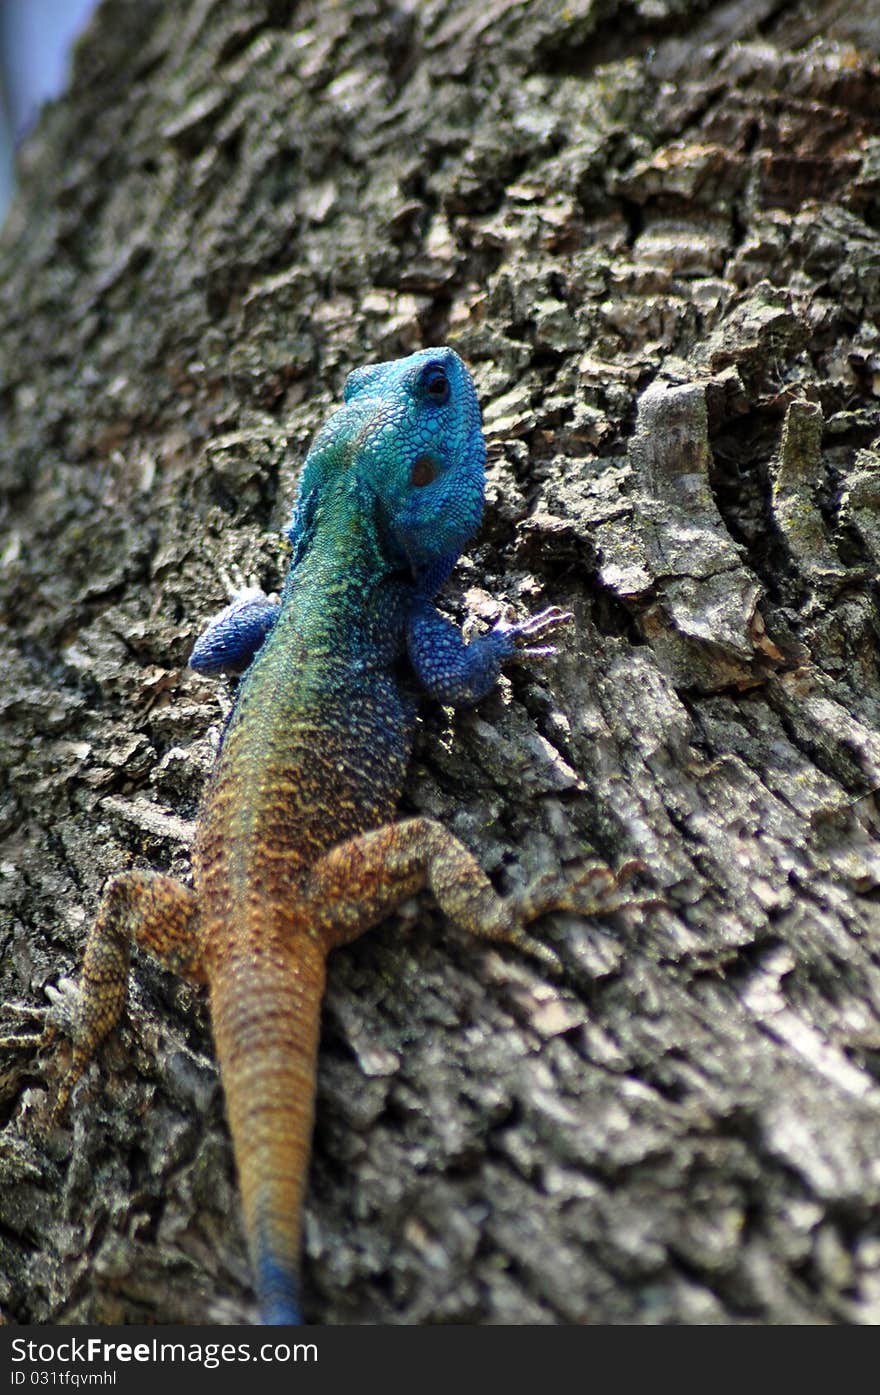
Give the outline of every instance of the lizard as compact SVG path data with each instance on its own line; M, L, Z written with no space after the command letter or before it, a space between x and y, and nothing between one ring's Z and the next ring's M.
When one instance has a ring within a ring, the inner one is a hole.
M479 937L511 944L558 971L557 955L524 929L535 918L557 908L590 915L642 904L623 892L625 875L596 864L546 873L519 894L501 898L470 852L436 820L419 816L394 820L412 743L419 690L448 705L473 705L491 691L505 662L544 660L558 652L551 640L573 617L555 606L514 624L504 619L471 642L433 606L436 595L481 521L486 453L475 385L462 359L450 347L430 347L403 358L361 367L347 377L341 405L318 432L304 461L288 534L292 552L280 600L248 588L210 622L193 649L189 664L198 674L243 674L197 820L190 886L153 870L129 870L110 877L84 949L69 1067L59 1086L51 1117L61 1119L76 1083L124 1010L133 942L197 985L206 986L262 1323L301 1323L299 1288L301 1217L312 1135L320 1014L328 954L386 918L397 905L427 885L447 919Z

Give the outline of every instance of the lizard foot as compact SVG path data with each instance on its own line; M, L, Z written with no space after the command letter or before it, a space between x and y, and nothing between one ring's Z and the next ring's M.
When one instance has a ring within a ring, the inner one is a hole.
M621 865L616 873L604 863L588 863L572 870L551 870L537 878L524 892L521 901L523 913L528 920L552 910L568 911L588 917L611 914L624 909L640 909L665 903L654 894L633 894L626 886L635 876L648 870L640 860L632 859Z
M648 869L639 859L630 859L614 872L606 865L593 862L569 871L551 870L539 876L515 900L516 924L506 937L522 951L538 959L555 972L560 973L564 965L557 954L525 931L523 925L551 911L566 911L589 918L610 915L626 909L641 910L665 904L662 898L653 893L634 893L627 888L627 883Z
M3 1010L37 1025L38 1029L19 1033L11 1033L0 1037L0 1049L38 1052L54 1045L60 1036L75 1039L81 995L76 980L66 977L59 980L57 986L47 985L44 990L49 1003L43 1006L12 1001L3 1004ZM65 1110L73 1087L82 1071L82 1066L75 1073L71 1069L63 1078L49 1112L48 1121L51 1126L59 1121Z

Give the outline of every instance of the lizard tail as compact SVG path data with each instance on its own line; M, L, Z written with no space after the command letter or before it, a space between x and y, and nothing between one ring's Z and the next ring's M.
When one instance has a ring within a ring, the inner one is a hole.
M314 1114L315 1071L325 970L323 953L312 940L297 943L295 958L289 949L265 948L226 962L211 983L212 1020L240 1184L246 1231L263 1323L270 1325L300 1324L299 1277L302 1202L307 1178Z

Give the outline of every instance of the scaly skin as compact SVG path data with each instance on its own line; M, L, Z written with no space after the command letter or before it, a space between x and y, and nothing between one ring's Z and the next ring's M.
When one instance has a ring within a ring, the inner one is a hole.
M542 658L556 651L541 642L569 617L554 609L515 626L502 625L468 646L429 602L480 522L485 454L471 376L453 351L441 347L356 372L346 384L345 404L318 434L305 464L290 534L294 553L280 606L247 592L213 621L195 648L191 665L204 672L246 670L199 818L192 860L192 890L158 873L130 872L111 879L87 942L72 1064L59 1092L55 1112L64 1110L76 1080L123 1010L132 939L209 991L213 1030L240 1181L246 1228L264 1323L297 1322L301 1211L311 1140L320 1009L327 953L383 919L402 900L428 884L447 917L474 934L515 944L555 965L555 955L525 934L525 923L552 908L593 913L634 903L606 868L586 868L573 878L552 873L519 898L501 899L466 849L431 819L392 822L409 756L415 708L412 680L446 702L474 702L491 689L505 660Z

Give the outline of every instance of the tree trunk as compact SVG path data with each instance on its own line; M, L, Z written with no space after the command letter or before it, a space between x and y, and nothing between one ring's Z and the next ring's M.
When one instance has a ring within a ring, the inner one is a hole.
M471 715L426 706L403 809L440 818L470 846L502 891L589 853L615 865L637 856L665 905L605 922L550 916L539 928L567 964L561 983L527 960L446 934L427 899L333 958L326 1003L304 1269L307 1317L317 1322L875 1322L880 1320L880 851L875 796L880 775L877 584L880 555L880 18L841 0L571 0L425 1L105 0L78 49L70 92L46 113L22 154L21 191L1 239L3 735L0 998L37 1006L76 966L104 878L131 865L186 872L188 836L232 691L185 669L193 637L225 600L222 575L236 567L272 590L284 572L283 528L306 447L353 366L448 341L472 367L484 407L490 460L486 525L442 601L457 619L562 604L577 617L558 663L511 676ZM246 1320L254 1308L204 1000L137 955L127 1020L80 1086L66 1125L45 1134L46 1105L67 1049L7 1051L0 1067L0 1302L10 1322Z

